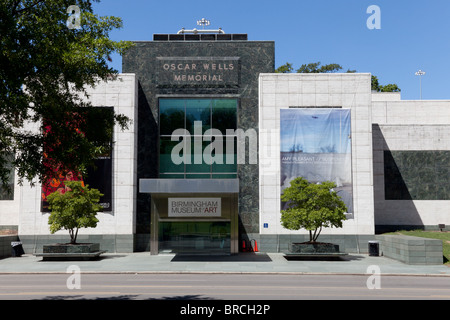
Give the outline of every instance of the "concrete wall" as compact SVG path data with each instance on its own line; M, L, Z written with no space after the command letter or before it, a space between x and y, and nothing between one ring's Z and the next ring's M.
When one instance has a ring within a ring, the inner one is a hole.
M373 101L372 106L373 136L373 156L374 190L375 224L380 232L404 227L413 228L419 227L436 228L438 224L450 225L450 200L385 200L384 177L384 165L383 154L385 150L396 151L428 151L433 150L450 151L450 101ZM437 186L443 188L448 188L449 175L446 185Z
M98 213L99 222L96 228L90 228L80 229L79 236L86 235L115 235L121 235L132 239L135 229L136 176L137 120L137 82L134 74L120 74L117 80L108 82L101 82L94 88L88 88L89 98L93 106L114 107L115 112L128 116L132 121L128 129L123 131L116 127L113 139L113 185L113 211ZM50 235L48 223L49 213L40 212L41 187L38 183L32 188L26 181L22 187L15 185L15 196L13 201L0 201L0 225L17 225L19 235L26 248L35 248L36 239L41 237L52 243L58 239L68 237L67 230L61 230L54 235ZM123 246L121 250L133 251L133 240L131 243ZM26 127L31 130L37 130L38 126L34 124L30 124ZM130 247L125 250L124 246ZM109 248L114 251L114 247Z
M343 228L334 228L324 229L320 235L333 234L354 234L367 235L374 234L372 151L371 74L347 74L260 74L259 103L259 130L260 208L260 234L304 234L306 230L292 231L283 228L280 223L280 109L286 109L290 107L328 107L345 108L351 110L352 158L352 164L354 212L344 223ZM269 224L265 229L264 223Z
M439 265L443 264L443 252L442 241L437 239L431 239L418 237L399 235L377 235L376 238L380 243L380 254L389 258L395 259L408 264L419 265Z

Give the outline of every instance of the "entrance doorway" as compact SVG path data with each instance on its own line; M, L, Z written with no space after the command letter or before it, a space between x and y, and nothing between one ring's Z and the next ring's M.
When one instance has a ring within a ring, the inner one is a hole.
M163 253L190 254L201 254L205 255L224 254L228 255L238 253L238 186L237 179L217 179L213 180L197 179L182 179L178 180L160 179L141 179L140 192L146 192L151 191L151 236L150 249L152 255ZM167 192L171 185L174 192Z

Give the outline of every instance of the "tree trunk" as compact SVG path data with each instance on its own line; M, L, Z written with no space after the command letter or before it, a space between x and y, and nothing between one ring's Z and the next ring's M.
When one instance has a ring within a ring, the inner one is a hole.
M78 231L78 227L74 233L74 230L72 229L69 230L70 239L70 243L72 244L76 244L77 235Z
M322 227L318 228L320 229L317 229L314 231L313 242L317 242L316 241L320 234L322 229Z

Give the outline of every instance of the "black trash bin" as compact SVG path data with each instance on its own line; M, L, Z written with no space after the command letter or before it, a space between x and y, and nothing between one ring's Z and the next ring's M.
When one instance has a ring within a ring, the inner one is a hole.
M21 242L15 241L16 242L11 242L12 249L11 253L12 257L19 257L24 254L24 252L23 247Z
M379 241L369 241L369 256L379 256Z

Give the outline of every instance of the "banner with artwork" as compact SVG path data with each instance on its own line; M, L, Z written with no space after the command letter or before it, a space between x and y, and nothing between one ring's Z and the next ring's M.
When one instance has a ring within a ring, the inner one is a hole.
M280 110L280 148L281 172L280 176L281 194L285 188L290 186L290 181L300 176L314 183L326 181L333 181L337 186L335 190L347 206L349 214L353 212L352 180L351 163L351 114L349 109L319 108L293 108ZM285 209L286 204L281 202L281 210Z
M87 168L87 175L83 177L80 173L61 163L57 163L51 159L52 145L44 145L44 164L48 171L51 177L42 183L41 192L41 212L49 212L49 205L47 201L47 196L52 193L57 191L63 193L67 191L65 181L81 181L83 185L87 185L91 188L98 189L103 195L100 199L100 204L104 209L104 211L112 211L112 138L111 129L105 123L105 119L112 114L113 109L108 107L100 108L86 108L76 114L82 115L81 120L69 122L67 128L76 130L77 133L85 135L92 134L89 129L94 126L105 129L100 132L109 136L110 141L109 146L102 155L94 160L93 166ZM52 126L45 126L46 135L52 134ZM58 145L59 136L57 136L55 141Z

